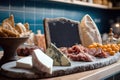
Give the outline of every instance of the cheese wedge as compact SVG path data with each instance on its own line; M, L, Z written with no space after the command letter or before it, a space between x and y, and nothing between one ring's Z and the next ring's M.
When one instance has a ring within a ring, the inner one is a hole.
M52 74L53 60L39 49L35 49L34 51L33 49L32 55L32 59L33 67L37 69L39 71L45 72L49 74Z
M26 57L20 59L16 61L16 67L29 69L32 68L32 57L30 56Z
M70 61L67 57L67 56L62 53L55 45L51 43L47 49L46 52L46 54L52 58L53 60L53 65L56 66L70 66L71 65Z

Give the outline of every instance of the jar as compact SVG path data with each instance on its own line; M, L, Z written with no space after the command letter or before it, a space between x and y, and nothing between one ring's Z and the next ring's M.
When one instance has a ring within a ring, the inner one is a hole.
M102 0L93 0L94 5L95 4L99 4L102 5Z
M42 35L40 30L38 30L36 35L35 36L34 42L36 46L37 46L45 51L46 49L45 37L43 33Z
M88 0L88 3L93 3L93 0Z
M103 0L102 4L108 6L108 0Z
M113 30L114 29L110 28L110 32L109 32L107 41L105 42L108 44L113 44L117 43L117 39L115 38L114 37Z

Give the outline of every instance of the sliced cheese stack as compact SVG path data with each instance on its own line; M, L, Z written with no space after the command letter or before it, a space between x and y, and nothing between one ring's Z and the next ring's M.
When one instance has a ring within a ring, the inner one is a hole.
M102 44L102 41L100 33L95 23L89 15L85 15L81 21L80 25L79 29L80 27L80 33L81 41L83 46L87 47L91 44L95 42L98 43Z
M30 56L26 57L20 59L16 61L16 67L29 69L32 68L32 57Z
M32 59L33 67L40 71L45 72L51 74L52 74L53 60L39 49L37 49L33 51L32 54Z
M52 58L53 60L53 65L56 66L70 66L71 65L70 61L67 57L67 56L62 53L55 45L51 43L47 49L46 52L46 54Z

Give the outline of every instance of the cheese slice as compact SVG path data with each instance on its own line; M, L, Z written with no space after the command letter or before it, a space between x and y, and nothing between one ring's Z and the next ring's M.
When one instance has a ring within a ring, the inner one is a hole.
M16 61L16 67L23 68L27 68L28 69L32 68L32 57L30 56L26 57L20 59Z
M46 52L46 54L52 58L53 60L53 65L56 66L70 66L71 65L70 61L67 57L67 56L62 53L55 45L51 43L47 49Z
M45 72L51 74L52 74L53 60L39 49L35 49L34 51L33 49L32 55L32 59L33 67L37 69L39 71Z

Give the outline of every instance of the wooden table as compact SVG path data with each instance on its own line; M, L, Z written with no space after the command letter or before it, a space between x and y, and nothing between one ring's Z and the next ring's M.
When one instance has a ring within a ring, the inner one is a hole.
M68 75L57 77L45 79L42 79L43 80L99 80L107 76L111 75L120 71L120 59L119 61L115 63L108 66L93 70L82 72L69 75ZM17 79L13 79L3 76L4 75L0 75L0 80L15 80ZM3 52L0 52L0 56L1 58L3 54L1 53ZM36 80L40 80L40 79L36 79Z

